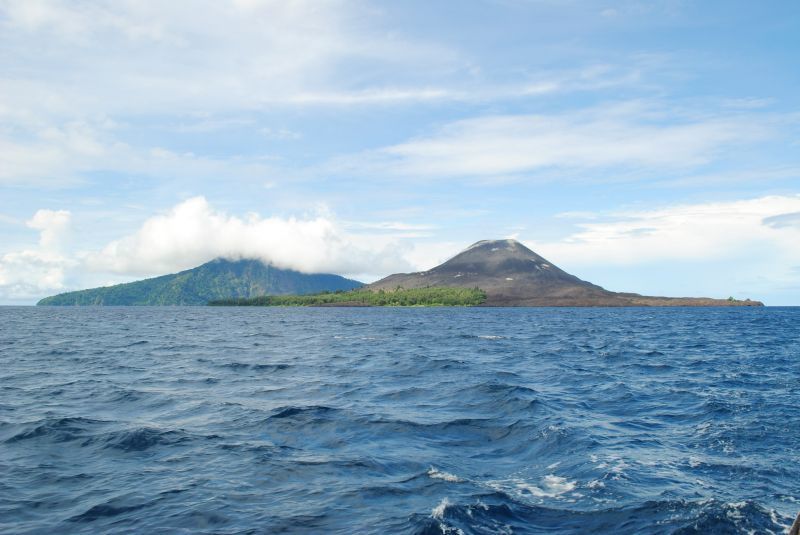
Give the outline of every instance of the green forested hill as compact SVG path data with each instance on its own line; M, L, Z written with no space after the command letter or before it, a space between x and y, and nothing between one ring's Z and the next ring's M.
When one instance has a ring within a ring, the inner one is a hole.
M124 284L65 293L42 299L37 305L81 306L86 305L204 305L211 300L265 295L308 294L328 291L349 290L362 286L362 283L333 274L304 274L296 271L279 269L265 264L258 260L246 260L232 261L217 259L195 268L177 273Z

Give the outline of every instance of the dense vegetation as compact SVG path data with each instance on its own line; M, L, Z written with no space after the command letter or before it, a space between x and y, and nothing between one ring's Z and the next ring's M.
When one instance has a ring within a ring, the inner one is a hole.
M250 297L267 294L307 294L325 291L348 290L363 286L360 282L329 274L305 274L290 270L282 270L255 260L231 261L219 259L179 273L118 285L66 293L42 299L38 304L75 306L88 305L205 305L209 300L233 297Z
M217 306L404 306L476 306L486 301L486 293L478 288L434 287L414 289L405 289L399 288L393 291L359 289L348 291L327 292L310 295L267 295L250 298L231 298L211 301L208 305Z

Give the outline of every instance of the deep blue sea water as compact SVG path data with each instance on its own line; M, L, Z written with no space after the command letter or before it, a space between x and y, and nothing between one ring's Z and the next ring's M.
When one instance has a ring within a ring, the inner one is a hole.
M784 533L800 508L800 309L554 309L64 308L0 307L0 533L334 533L481 534L498 533Z

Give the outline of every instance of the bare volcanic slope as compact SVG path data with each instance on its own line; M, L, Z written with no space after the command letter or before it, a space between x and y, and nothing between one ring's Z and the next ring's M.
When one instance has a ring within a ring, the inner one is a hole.
M567 273L515 240L484 240L476 243L446 262L428 271L413 273L391 275L368 286L372 290L393 290L399 287L408 289L432 286L480 288L488 294L484 306L764 306L758 301L735 301L706 298L677 298L642 296L637 294L612 292Z

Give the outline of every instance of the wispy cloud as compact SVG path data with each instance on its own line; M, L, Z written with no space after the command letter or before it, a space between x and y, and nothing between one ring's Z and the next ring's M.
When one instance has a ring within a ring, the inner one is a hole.
M800 166L790 165L782 166L767 166L762 168L748 169L738 169L697 174L691 173L687 175L654 182L655 187L672 188L682 188L699 185L709 186L718 185L747 184L757 184L763 186L773 183L790 181L800 179Z
M637 101L553 114L487 116L448 123L433 133L363 154L339 159L332 164L334 169L372 173L382 170L385 174L415 177L493 177L500 178L556 168L579 169L619 167L661 169L689 168L711 162L724 151L765 139L775 131L776 125L767 117L737 115L676 116L664 109Z
M195 154L151 145L130 125L141 119L156 125L160 130L179 134L209 135L235 129L251 129L266 139L288 141L303 137L292 125L260 124L258 114L281 108L341 107L494 102L639 84L642 65L636 58L623 66L590 60L562 69L533 69L500 82L480 73L461 50L442 42L399 32L379 9L351 0L312 1L244 0L154 3L121 3L108 0L77 4L60 0L32 0L28 2L0 2L0 47L7 51L0 58L0 184L57 187L81 186L91 173L118 172L160 176L240 176L267 171L262 162L230 156ZM400 160L411 170L425 155L419 139L385 149L383 156Z
M800 229L800 211L795 211L771 216L764 218L763 223L774 228L791 228Z
M568 271L613 290L677 296L693 295L750 297L764 300L769 304L793 304L800 279L792 267L800 264L800 225L796 216L800 211L800 195L759 197L745 200L670 205L654 209L598 214L578 224L579 230L557 241L525 240L527 245Z
M94 172L129 174L162 178L167 177L172 180L190 177L194 179L215 178L264 180L274 175L274 166L269 155L213 157L187 152L178 152L155 146L135 146L119 140L114 123L76 121L38 129L23 140L3 139L0 133L0 185L19 185L33 187L70 187L84 183L88 174Z
M791 244L800 242L800 228L795 223L800 207L800 195L770 196L746 200L675 205L656 209L593 215L588 222L579 223L580 230L557 242L529 242L540 251L573 265L634 265L651 264L664 261L685 261L708 262L723 259L740 259L743 263L737 264L737 268L760 266L765 262L780 266L791 265L800 260L800 251ZM786 256L796 260L788 262Z
M276 102L342 101L408 98L413 92L357 88L357 80L366 73L377 74L387 70L433 72L446 66L448 71L459 61L457 53L438 43L406 39L397 33L388 38L371 24L381 15L376 9L365 13L359 4L350 1L268 0L255 2L217 1L153 3L149 2L124 3L105 1L79 4L54 0L32 0L28 2L4 2L0 7L0 43L8 53L0 63L4 68L0 101L19 109L69 116L79 113L95 114L221 111L256 108ZM358 67L359 76L343 79L340 72L347 67Z

